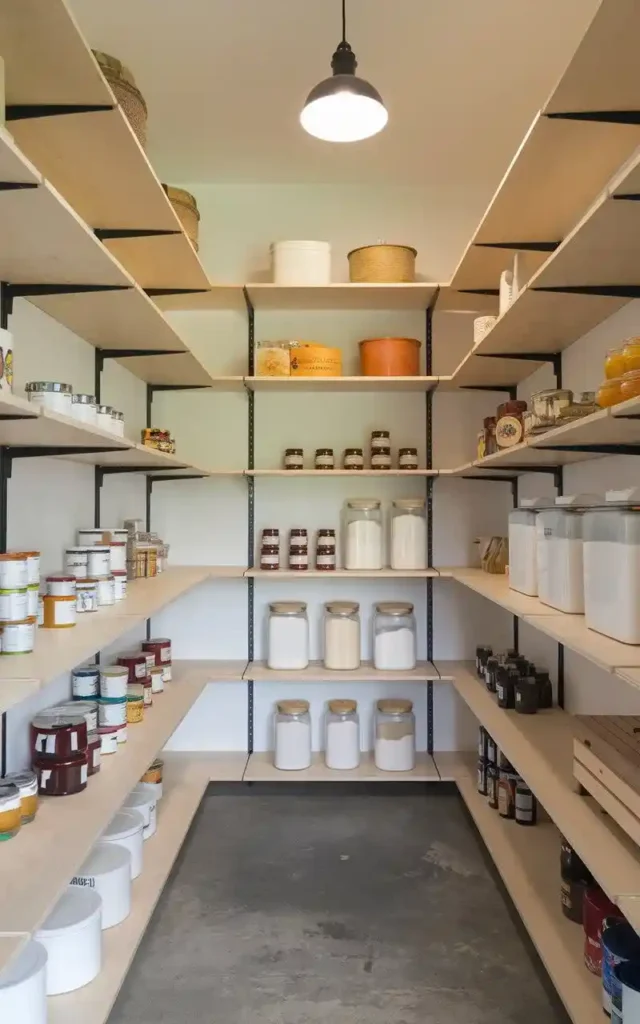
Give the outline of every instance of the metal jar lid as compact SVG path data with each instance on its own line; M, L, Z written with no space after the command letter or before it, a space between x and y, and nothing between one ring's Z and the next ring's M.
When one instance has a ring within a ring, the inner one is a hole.
M111 414L111 418L117 420L124 422L124 413L116 410L112 410Z
M306 612L307 606L306 602L290 601L278 601L269 604L269 608L272 613L283 616L291 616L300 614Z
M51 709L40 713L32 719L31 724L35 729L55 730L59 729L80 728L86 724L83 716L66 713L64 709L56 708Z
M380 712L391 714L403 714L410 713L413 709L413 703L411 700L399 698L386 698L377 701L377 707Z
M417 510L424 509L426 504L425 499L417 497L415 498L403 498L393 499L392 502L393 507L400 509L411 510Z
M348 508L365 511L368 510L376 510L381 508L381 502L379 499L371 498L354 498L352 499L347 499L345 503Z
M328 613L338 616L349 616L358 613L359 609L359 603L350 601L334 601L325 603L325 607Z
M291 715L295 715L302 714L309 711L309 701L302 699L290 699L288 700L277 701L277 705L278 711L284 714Z
M350 699L337 699L328 701L329 710L335 714L350 714L356 712L357 708L357 701Z
M5 786L13 785L18 789L21 795L35 795L37 792L37 774L29 768L22 771L8 774L0 781L0 785Z
M96 405L97 403L96 396L87 394L74 394L72 397L72 404L91 405Z
M97 406L97 413L111 416L114 410L111 406L101 404Z
M378 613L394 617L399 617L411 614L414 608L413 604L409 602L380 602L375 604L375 608Z
M60 382L46 381L32 381L25 384L25 390L27 393L38 392L54 392L59 393L72 394L72 385Z

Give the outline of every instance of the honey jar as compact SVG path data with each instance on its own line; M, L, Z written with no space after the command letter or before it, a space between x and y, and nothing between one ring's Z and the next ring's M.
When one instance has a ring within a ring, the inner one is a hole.
M2 780L2 784L7 785L11 784L17 787L20 796L21 820L22 825L32 822L35 818L38 807L38 783L36 773L28 769L24 771L8 774Z
M601 384L596 397L597 404L602 408L614 406L623 400L621 388L623 378L619 377L606 380Z
M638 369L627 371L620 380L620 391L622 401L640 396L640 359Z
M4 781L0 784L0 842L14 837L20 829L22 821L21 800L19 789L15 784Z
M605 371L605 376L607 380L618 378L624 373L626 368L622 348L616 348L608 351L606 355L604 367Z

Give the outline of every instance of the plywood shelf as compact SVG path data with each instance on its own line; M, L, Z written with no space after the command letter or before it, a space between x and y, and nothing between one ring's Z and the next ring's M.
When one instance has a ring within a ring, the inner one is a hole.
M328 579L344 578L359 579L381 579L426 578L437 577L442 574L436 569L414 570L394 570L390 569L370 570L353 570L339 569L328 571L310 569L302 571L282 569L276 571L250 568L245 573L246 577L254 578L271 579L275 581L286 579L302 581L309 578Z
M319 392L323 393L334 392L425 392L433 390L437 386L439 378L430 376L392 377L377 377L369 376L313 377L294 376L290 377L244 377L245 386L253 391L272 392L288 391L292 393L303 392Z
M450 672L457 692L527 783L556 825L574 848L612 900L617 903L623 896L640 895L640 850L590 798L581 796L576 792L573 777L573 757L574 721L571 716L556 708L539 712L533 716L522 715L500 708L491 693L478 681L472 663L441 663L437 666L440 671ZM630 922L640 929L640 915Z
M269 669L264 661L249 662L244 673L244 678L258 682L276 681L281 682L331 682L335 683L352 682L415 682L440 681L440 676L434 665L428 662L419 662L415 669L402 672L376 670L370 662L363 662L358 669L350 671L334 671L326 669L321 662L312 662L306 669L298 671L286 671Z
M557 610L545 606L536 598L530 597L510 588L508 578L503 574L489 574L478 568L462 568L454 567L447 570L454 580L500 606L515 615L522 617L536 615L558 615Z
M348 470L343 469L323 470L308 469L298 470L268 469L245 470L245 475L257 477L282 477L294 479L298 477L319 479L323 478L360 477L396 477L421 478L438 475L438 470L429 469L407 470L396 469L386 470L367 469L359 470Z
M311 767L301 771L285 771L274 768L272 752L251 754L243 778L245 782L379 782L440 782L440 777L432 757L424 753L417 753L416 758L416 767L410 772L393 772L381 771L374 766L372 753L362 753L360 766L356 769L343 771L327 768L322 753L314 754Z
M453 778L483 841L546 969L574 1024L598 1024L602 1020L601 983L584 965L584 934L581 926L567 919L561 909L559 890L560 834L551 822L541 821L533 828L521 828L513 821L503 819L476 790L475 761L468 755L435 753L434 758L441 775Z

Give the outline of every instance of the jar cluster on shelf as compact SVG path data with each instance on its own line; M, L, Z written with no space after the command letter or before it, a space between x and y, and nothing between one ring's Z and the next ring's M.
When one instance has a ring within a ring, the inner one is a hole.
M410 602L376 602L374 609L372 632L373 665L375 669L389 671L410 671L416 667L416 625L413 606ZM302 601L276 601L269 605L267 628L267 665L271 670L300 671L308 667L310 661L309 622L306 603ZM324 606L322 629L323 645L323 662L326 669L337 671L353 671L359 668L361 661L361 626L358 602L350 601L329 601Z
M315 548L312 566L321 571L331 571L336 569L336 531L332 528L321 528L316 531ZM287 568L296 571L307 571L310 567L308 532L306 528L297 527L289 529L288 545ZM260 568L264 571L277 571L282 568L280 552L280 529L273 527L269 527L262 530L260 549Z
M411 771L415 766L415 720L412 701L398 698L386 698L377 701L374 719L374 764L379 770L393 772ZM303 770L310 767L312 760L312 733L309 701L302 699L291 699L277 702L274 718L275 745L274 750L274 764L277 769L285 771ZM361 757L361 735L357 701L350 699L329 700L324 725L324 758L326 766L333 770L352 770L359 768Z
M343 372L343 354L340 348L325 345L316 341L285 340L281 341L262 341L258 343L255 356L256 374L263 377L341 377ZM360 375L379 377L406 377L419 375L421 342L414 338L388 337L365 338L359 342Z
M486 417L483 421L483 429L477 434L477 457L482 458L512 447L529 437L544 433L549 430L572 422L597 411L596 393L589 391L575 393L569 389L545 389L533 394L529 403L523 400L509 400L498 405L495 416Z
M144 428L141 432L141 443L145 446L174 456L176 452L176 443L169 430L162 428L152 427L150 428Z
M640 396L640 337L630 337L619 347L609 350L606 355L604 367L605 378L598 391L597 396L598 405L602 407L611 407L623 401Z
M480 726L478 738L478 755L477 788L480 794L486 796L490 807L498 811L501 817L514 820L521 826L534 826L537 822L537 803L536 798L497 745L486 729Z
M110 406L98 402L94 395L74 393L72 385L67 383L48 381L30 381L25 386L26 397L31 403L49 411L76 419L81 422L98 427L119 437L125 436L124 414Z
M535 664L513 650L495 654L491 647L478 646L476 650L476 671L478 676L485 684L488 691L496 694L498 706L507 709L512 709L522 714L534 714L539 711L553 707L553 690L548 671L537 668Z
M371 432L368 465L365 465L364 449L360 447L343 449L340 467L345 470L363 470L367 468L374 470L390 470L394 468L408 470L418 470L418 448L408 447L397 448L395 468L393 464L390 432L385 430L376 430ZM337 468L333 448L316 448L312 467L319 471L330 471ZM305 469L305 454L303 448L286 448L283 457L283 469L293 471Z
M584 614L587 627L623 643L640 645L640 596L636 585L640 571L640 487L620 491L607 491L604 497L596 495L568 495L552 499L525 499L509 516L509 585L514 590L539 599L544 603L565 613Z

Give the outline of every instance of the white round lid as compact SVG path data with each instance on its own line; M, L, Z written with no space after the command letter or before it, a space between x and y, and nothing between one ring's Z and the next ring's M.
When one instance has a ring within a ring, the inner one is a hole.
M76 873L77 876L98 876L108 874L130 864L131 860L131 853L127 848L112 842L98 842Z
M156 798L153 792L144 788L143 784L137 783L126 802L129 807L130 801L135 797L144 801L144 804L148 806L156 803Z
M152 795L143 791L137 791L134 789L126 799L123 805L123 809L129 810L132 809L137 813L137 808L150 808L155 802L155 801Z
M144 824L143 816L138 812L134 810L120 810L114 817L103 833L103 838L111 841L130 837L138 831L142 831Z
M38 942L31 940L9 967L0 973L0 989L6 989L20 984L30 978L34 977L42 968L46 967L48 956L46 949Z
M39 930L35 934L36 939L40 936L55 936L83 925L101 911L102 900L99 894L93 890L74 886L69 886Z

